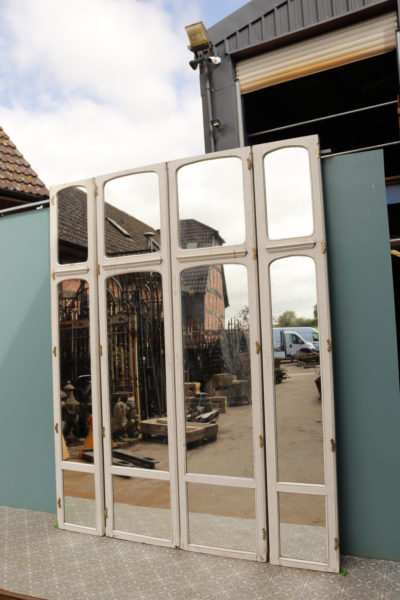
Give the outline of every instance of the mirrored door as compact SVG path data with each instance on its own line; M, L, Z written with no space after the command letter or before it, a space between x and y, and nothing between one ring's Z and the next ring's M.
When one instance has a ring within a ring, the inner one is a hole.
M105 494L106 502L106 532L110 536L174 547L179 544L178 505L176 474L176 431L174 413L173 359L168 220L165 164L144 169L114 174L97 179L99 192L98 211L99 294L104 442Z
M191 550L265 561L267 554L262 403L261 398L261 361L258 353L259 317L256 261L252 250L255 245L255 231L251 172L248 167L249 149L169 163L171 226L171 256L174 298L175 367L181 538L182 547Z
M272 563L321 570L338 571L339 563L333 389L327 267L322 195L317 136L253 147L254 158L262 337L267 468L268 476L268 509L270 532L270 559Z

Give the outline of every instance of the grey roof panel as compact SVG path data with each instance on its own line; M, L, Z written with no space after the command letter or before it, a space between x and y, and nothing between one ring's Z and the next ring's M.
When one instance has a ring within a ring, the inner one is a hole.
M345 17L375 6L382 5L382 9L394 7L394 2L390 0L253 0L208 29L208 35L214 44L216 54L220 55L246 49L251 46L266 42L310 27L331 21L340 17Z

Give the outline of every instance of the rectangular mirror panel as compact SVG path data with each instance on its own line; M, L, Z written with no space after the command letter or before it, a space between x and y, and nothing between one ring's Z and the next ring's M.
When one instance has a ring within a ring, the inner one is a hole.
M96 528L96 511L94 475L88 473L84 473L64 470L63 475L64 499L64 519L65 523L94 528Z
M168 470L168 445L164 326L164 317L162 279L160 274L155 272L139 272L110 277L106 280L109 390L111 422L113 464L119 465Z
M327 563L326 501L324 496L305 494L279 493L280 535L281 557Z
M142 254L159 251L161 242L160 237L160 208L159 179L158 174L150 171L145 173L137 173L113 179L107 182L104 187L105 237L105 243L106 255L110 257L117 256Z
M88 233L87 210L87 191L85 187L81 186L73 186L59 191L57 194L58 234L58 261L60 264L85 262L88 257Z
M113 476L114 510L114 530L164 539L170 541L172 537L170 499L170 486L169 482L150 479Z
M189 519L189 529L190 543L207 546L254 552L256 551L255 494L253 489L199 484L187 484Z
M246 267L239 265L218 264L202 266L182 271L181 284L184 364L183 368L187 455L187 472L248 477L254 477L250 358L249 347L249 317Z
M59 319L59 333L60 347L59 351L60 381L61 385L60 394L62 429L62 459L74 462L94 462L92 418L91 367L90 353L89 286L87 281L79 279L70 279L62 282L58 285Z
M242 161L237 157L225 157L201 161L183 166L177 171L177 179L179 210L180 246L185 249L238 244L244 243L246 238L242 165Z
M276 260L270 265L270 272L272 311L272 320L274 328L275 393L278 466L278 480L288 482L324 484L324 465L321 384L319 353L319 343L314 338L318 337L318 315L315 265L311 257L297 256Z
M303 147L287 147L269 152L264 158L264 171L267 217L267 229L269 239L274 240L307 236L313 233L314 227L310 165L308 151Z

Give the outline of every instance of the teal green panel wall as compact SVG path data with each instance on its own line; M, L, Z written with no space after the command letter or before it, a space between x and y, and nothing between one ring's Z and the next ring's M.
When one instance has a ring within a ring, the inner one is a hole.
M400 404L393 289L382 151L377 151L337 157L322 160L326 218L335 378L335 388L341 553L400 560Z
M51 363L50 281L49 250L49 209L42 209L0 218L0 275L1 279L0 310L1 329L0 344L0 505L55 512L56 506L54 455Z

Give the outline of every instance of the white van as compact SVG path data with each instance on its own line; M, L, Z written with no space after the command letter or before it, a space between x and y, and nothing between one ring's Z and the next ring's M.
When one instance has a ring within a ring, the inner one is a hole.
M281 357L290 357L294 355L300 350L305 349L308 351L319 351L314 344L306 340L303 335L294 328L286 327L288 328L279 328L273 327L273 336L274 354L276 358Z

